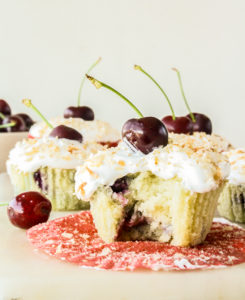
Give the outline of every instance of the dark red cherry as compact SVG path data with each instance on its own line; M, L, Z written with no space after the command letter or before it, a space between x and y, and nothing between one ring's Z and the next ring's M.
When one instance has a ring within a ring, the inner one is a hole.
M64 118L81 118L87 121L91 121L94 120L94 114L93 110L89 107L85 106L79 106L75 107L71 106L67 108L64 113Z
M21 117L14 115L10 116L5 117L2 124L5 125L3 124L15 123L15 125L7 128L7 132L23 132L28 131L24 121Z
M130 144L136 149L139 150L145 154L149 153L159 146L166 146L168 143L168 133L163 123L158 119L154 117L144 117L139 119L131 119L127 121L124 125L122 129L122 133L123 139Z
M79 141L81 144L83 140L83 136L76 130L70 127L63 125L59 125L52 130L50 134L51 137L56 137L60 139L64 138L66 139Z
M212 132L212 123L210 119L205 115L200 113L193 113L194 116L196 120L196 122L192 122L193 126L193 131L196 132L204 132L208 134L211 134ZM187 117L192 121L190 114L188 114Z
M0 111L3 115L7 116L11 115L11 109L9 105L5 100L1 99L0 100Z
M18 116L22 118L26 125L27 130L31 129L30 128L34 123L34 122L29 115L22 113L17 114L15 115Z
M0 132L7 132L7 129L5 128L0 128ZM3 123L3 119L0 118L0 125L4 124Z
M170 115L163 118L162 121L165 125L168 131L169 132L176 133L181 134L179 133L188 134L192 134L193 132L193 130L192 121L188 118L184 116L182 117L175 117L175 121L172 116L171 117Z
M52 207L51 203L48 199L38 192L30 191L31 192L26 192L18 195L9 203L7 211L8 212L8 216L10 220L13 225L25 229L27 229L33 226L47 221L49 217Z

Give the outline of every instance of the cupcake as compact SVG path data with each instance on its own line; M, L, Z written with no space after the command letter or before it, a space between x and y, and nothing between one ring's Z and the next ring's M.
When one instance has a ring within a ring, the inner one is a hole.
M229 160L230 166L230 172L227 181L219 199L218 210L219 214L224 217L232 221L236 222L245 223L245 149L238 148L240 149L234 149L226 153Z
M74 189L75 183L74 178L76 166L83 164L84 160L98 151L105 148L96 142L81 142L64 138L45 137L38 139L28 139L18 142L11 151L7 163L7 169L16 195L23 192L30 191L37 191L43 193L52 203L53 210L70 210L85 209L89 208L89 203L78 200L74 193Z
M119 132L115 129L108 123L100 120L87 121L80 118L67 118L57 117L50 120L50 124L54 127L61 125L64 125L75 129L82 134L84 142L97 142L103 145L116 145L120 139ZM52 129L44 122L38 122L32 126L29 132L29 137L34 138L40 138L49 136Z
M134 240L151 240L170 243L177 246L192 246L203 242L210 228L219 196L223 187L223 180L228 175L229 165L225 157L214 149L206 149L202 144L193 146L188 140L190 136L183 136L183 142L179 145L170 143L165 147L160 146L155 148L151 152L144 154L140 151L133 151L122 141L118 147L101 151L89 159L81 166L77 170L75 177L75 189L77 197L83 201L89 201L95 225L101 238L106 242Z

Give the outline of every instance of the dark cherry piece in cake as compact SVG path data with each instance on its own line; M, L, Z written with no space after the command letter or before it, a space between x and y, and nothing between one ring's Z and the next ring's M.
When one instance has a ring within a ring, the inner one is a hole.
M7 210L8 214L10 220L13 225L25 229L27 229L33 226L47 221L49 217L51 210L52 206L50 201L45 197L41 194L37 192L32 191L30 192L26 192L18 195L10 202Z

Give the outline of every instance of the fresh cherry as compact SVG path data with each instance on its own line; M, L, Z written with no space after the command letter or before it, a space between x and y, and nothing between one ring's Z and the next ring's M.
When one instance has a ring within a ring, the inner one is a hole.
M18 116L22 118L25 123L27 130L31 129L30 128L34 123L34 122L29 115L22 113L17 114L15 115Z
M168 131L169 132L181 134L181 133L186 134L192 134L193 132L193 127L191 119L188 119L190 118L184 116L180 117L175 117L175 119L173 119L173 117L169 115L163 118L162 121L165 125Z
M193 113L191 110L185 95L182 82L180 73L178 69L174 68L172 68L177 74L178 79L181 92L182 96L188 111L189 111L189 114L185 117L187 117L191 120L193 129L193 132L197 131L198 132L204 132L208 134L211 134L212 132L212 125L211 121L206 115L198 113Z
M192 123L194 133L195 132L204 132L208 134L211 134L212 132L212 123L210 119L205 115L200 113L191 113L193 114L195 118L195 122L193 122L189 113L186 117L190 119Z
M7 129L5 128L0 128L0 132L7 132ZM4 119L0 118L0 126L3 124L3 120Z
M31 191L20 194L10 201L7 211L10 220L13 225L25 229L27 229L33 226L47 221L49 217L52 207L51 203L48 199L38 192Z
M140 117L140 119L131 119L127 121L124 125L122 129L122 135L125 142L134 150L138 150L145 154L149 153L155 148L159 146L166 146L168 143L168 133L165 126L159 119L152 117L143 117L142 113L138 109L132 102L116 90L110 86L92 77L87 75L87 77L92 83L97 88L105 87L118 95L134 109Z
M26 127L25 123L22 118L16 115L11 115L13 116L8 116L3 120L2 125L12 124L13 125L6 128L7 132L22 132L27 131L27 127Z
M168 143L168 133L163 123L158 119L154 117L144 117L139 119L131 119L127 121L124 125L122 129L122 133L123 139L130 143L135 149L139 150L145 154L149 153L159 146L166 146Z
M56 137L60 139L64 138L67 139L71 140L75 140L81 143L82 143L83 139L83 136L76 130L70 127L64 125L60 125L56 127L54 127L49 136L54 137Z
M73 107L75 106L71 106L67 108L64 113L64 118L80 118L87 121L91 121L94 120L94 114L93 110L89 107L85 106L81 106Z
M77 107L71 106L65 109L64 114L64 118L80 118L86 121L93 121L94 119L94 113L92 109L90 107L86 106L81 106L81 95L86 78L86 74L85 74L82 79L79 89L77 101ZM101 61L101 58L98 58L89 68L87 72L88 75L94 67Z
M4 116L8 116L11 115L11 109L9 105L5 100L1 99L0 100L0 114L1 112Z

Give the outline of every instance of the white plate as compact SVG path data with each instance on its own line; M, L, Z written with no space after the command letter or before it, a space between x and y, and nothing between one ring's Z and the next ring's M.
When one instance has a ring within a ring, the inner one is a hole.
M12 299L25 300L79 300L83 299L88 300L147 300L156 300L160 299L169 300L180 300L184 299L189 300L214 300L218 299L227 300L245 300L245 264L222 269L203 271L177 272L123 272L99 271L88 269L84 269L75 265L60 262L43 254L35 252L26 239L25 231L17 228L10 224L6 214L6 208L0 207L0 300ZM0 201L9 201L12 193L6 175L0 175ZM64 215L66 213L53 213L52 218Z

